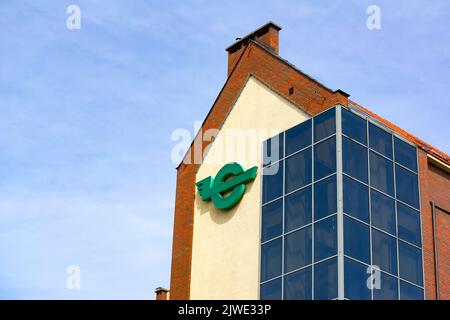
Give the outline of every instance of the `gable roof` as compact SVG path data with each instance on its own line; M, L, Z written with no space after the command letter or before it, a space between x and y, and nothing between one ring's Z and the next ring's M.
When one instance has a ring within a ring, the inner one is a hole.
M303 111L312 116L336 104L355 107L377 120L401 136L410 141L426 152L436 157L450 166L450 156L397 126L348 98L349 94L339 89L332 90L281 57L265 44L257 40L250 38L229 75L201 126L183 160L190 154L192 159L192 147L199 133L210 128L220 128L225 120L234 103L237 98L238 94L245 84L243 77L247 79L250 75L255 77L276 92L291 102ZM291 87L297 87L300 91L300 95L290 96L287 90ZM215 108L223 109L218 115L214 114ZM177 170L182 165L183 161L178 165ZM234 91L231 95L228 91Z

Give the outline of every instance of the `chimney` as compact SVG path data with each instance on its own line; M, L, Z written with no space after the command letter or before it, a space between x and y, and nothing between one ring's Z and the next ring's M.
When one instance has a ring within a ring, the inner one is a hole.
M238 38L237 41L227 48L225 49L228 53L228 77L235 66L245 48L251 40L256 41L264 45L264 46L278 56L279 50L279 32L281 29L281 27L274 23L270 21L269 22L247 35L241 38Z
M168 300L169 296L169 290L161 287L159 287L155 289L156 296L156 300Z

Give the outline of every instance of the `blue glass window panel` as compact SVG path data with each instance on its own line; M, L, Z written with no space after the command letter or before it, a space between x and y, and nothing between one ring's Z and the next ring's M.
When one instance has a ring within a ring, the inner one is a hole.
M349 256L368 264L370 263L370 236L369 227L366 225L344 215L344 253Z
M315 223L314 228L314 246L315 248L314 253L315 261L319 261L328 257L335 255L337 252L337 234L336 215L333 216Z
M282 200L280 199L265 205L262 209L262 242L266 241L278 236L282 234L282 223L283 215Z
M263 143L263 166L265 166L275 162L283 158L283 133L280 134L267 140Z
M342 127L343 133L351 138L360 142L367 145L367 135L366 120L360 117L354 113L342 108Z
M393 173L393 169L392 162L370 151L370 173L371 185L377 189L386 193L390 195L394 195Z
M420 288L406 282L402 281L400 281L400 299L403 300L423 300L424 298L423 293L423 289Z
M263 203L265 203L281 196L283 191L283 160L274 164L263 169Z
M260 289L260 299L263 300L281 300L281 278L276 279L263 284L261 284Z
M352 260L345 258L344 267L344 294L346 298L353 300L371 300L371 292L367 285L367 280L369 276L367 272L367 266Z
M314 296L316 300L328 300L337 298L338 292L338 282L337 261L336 257L317 264L314 267Z
M321 140L335 133L336 129L334 128L336 127L335 120L335 108L329 110L322 113L314 118L314 141L316 142Z
M413 146L395 137L394 139L395 161L412 170L416 172L417 172L417 159L416 148Z
M397 199L398 199L416 208L419 208L419 201L418 182L417 175L403 168L396 164L396 185Z
M395 238L374 229L372 229L372 251L373 265L377 265L380 269L397 276L397 246Z
M289 234L285 236L285 244L284 253L285 257L284 264L284 268L286 273L305 266L311 264L312 260L312 248L311 227L306 227L299 230Z
M391 276L383 272L380 272L380 284L379 288L374 287L373 290L373 299L376 300L398 300L398 282L397 278Z
M295 192L285 197L285 232L287 232L305 225L311 223L312 219L312 190L311 186L305 188Z
M311 266L288 275L284 279L284 300L312 300L312 273Z
M311 183L312 175L312 168L311 147L301 152L286 158L286 171L285 175L286 183L286 193L290 192Z
M314 146L314 180L318 180L335 172L336 172L336 140L334 136L331 138L326 140L319 143Z
M312 144L312 121L308 120L290 129L285 132L286 146L286 156L287 156Z
M394 200L386 196L381 193L371 189L371 217L372 225L393 235L397 234L396 233Z
M370 123L369 124L369 144L370 148L382 154L391 159L392 159L392 135L386 131Z
M282 243L281 238L279 238L262 245L261 252L261 280L262 282L278 276L281 274L282 250Z
M365 184L360 183L353 179L346 176L343 176L343 185L344 207L344 212L363 221L368 222L369 220L369 201L368 188Z
M399 240L399 253L400 277L411 282L421 286L423 285L423 281L422 258L422 254L421 250L414 247Z
M337 211L337 201L336 180L336 176L332 176L314 184L314 221L334 213Z
M359 180L367 183L368 177L368 173L367 148L356 143L345 137L344 136L342 140L343 154L343 171L347 174Z
M397 203L397 210L398 232L398 237L418 246L421 246L421 235L420 216L419 212L398 202Z

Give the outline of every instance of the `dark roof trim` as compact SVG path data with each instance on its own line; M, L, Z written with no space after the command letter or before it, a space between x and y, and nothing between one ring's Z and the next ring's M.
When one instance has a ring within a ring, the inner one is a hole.
M271 27L277 30L278 31L282 29L280 26L271 21L270 21L265 24L250 33L245 36L241 38L225 49L227 51L231 53L235 52L236 51L241 48L241 46L246 44L251 40L255 39L256 37L266 33L269 28Z
M340 89L338 89L333 92L334 93L338 93L342 95L347 98L351 95L349 94L344 91Z

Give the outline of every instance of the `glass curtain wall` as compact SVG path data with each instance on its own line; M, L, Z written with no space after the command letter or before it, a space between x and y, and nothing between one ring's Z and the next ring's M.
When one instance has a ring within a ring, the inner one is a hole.
M421 231L416 148L368 119L338 105L264 142L263 149L263 171L260 264L260 299L423 299L423 277Z

